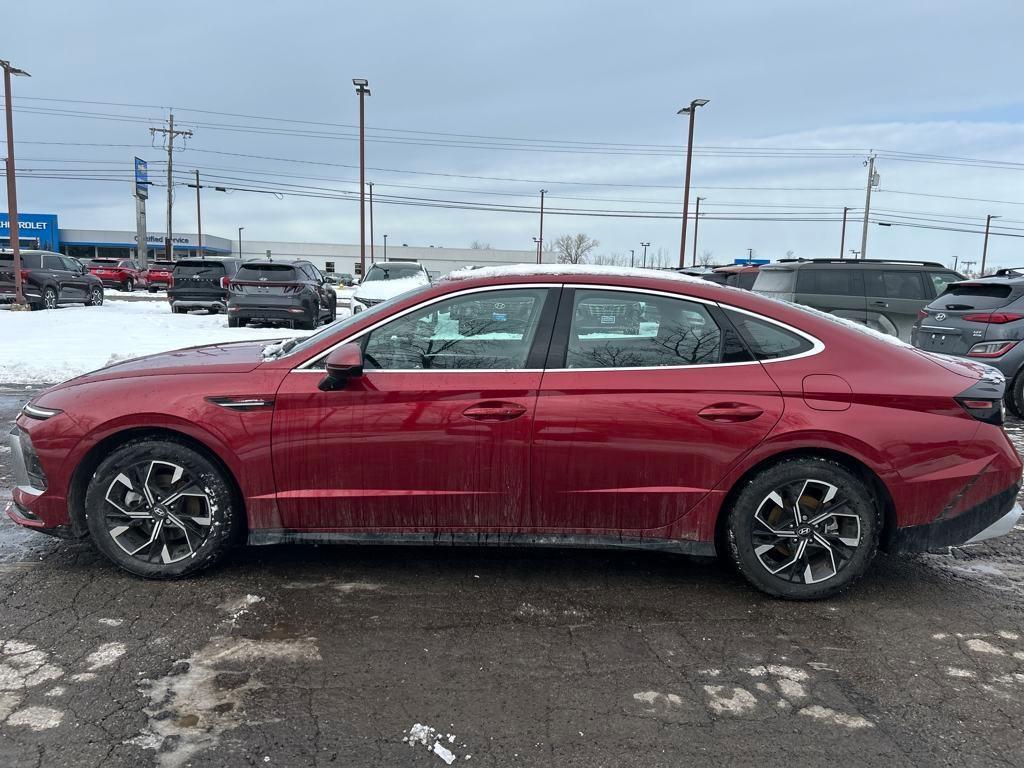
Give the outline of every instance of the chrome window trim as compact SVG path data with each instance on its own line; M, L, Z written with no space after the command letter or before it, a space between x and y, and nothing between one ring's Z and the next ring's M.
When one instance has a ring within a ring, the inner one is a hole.
M577 368L453 369L368 369L375 374L384 373L540 373L618 371L685 370L708 368L737 367L790 361L816 355L825 349L824 343L810 334L785 323L752 311L691 295L653 289L583 283L517 283L507 285L472 288L447 294L390 316L340 341L315 357L290 370L289 373L307 373L324 374L324 370L310 367L343 344L352 342L392 320L403 316L422 307L458 296L486 291L531 288L579 288L605 291L642 293L698 303L740 313L777 326L804 339L813 345L807 352L778 358L737 362L664 366Z
M323 373L325 369L311 368L315 363L324 358L341 345L353 342L365 335L390 322L425 307L460 296L483 292L507 290L516 290L540 288L562 288L562 283L517 283L515 284L483 286L455 291L415 305L397 314L393 314L350 336L346 337L319 354L292 369L290 373ZM368 369L375 373L386 372L399 372L403 373L418 372L426 373L483 372L505 373L512 372L541 371L545 369L531 369L516 368L512 369Z

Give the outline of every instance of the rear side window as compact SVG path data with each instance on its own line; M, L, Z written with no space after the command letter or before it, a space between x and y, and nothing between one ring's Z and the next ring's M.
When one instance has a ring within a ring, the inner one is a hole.
M739 332L757 360L772 360L802 354L813 349L813 344L805 338L774 323L735 311L727 310L728 317Z
M1001 307L1009 303L1013 288L1005 283L955 283L948 286L945 293L932 304L947 309L991 309Z
M738 361L734 356L738 352L728 342L706 306L695 302L658 295L598 290L576 290L569 334L566 368L639 368L711 364Z
M863 284L858 273L851 269L838 268L836 269L802 269L798 271L796 290L800 293L826 295L851 296L863 296Z
M41 254L24 254L23 252L20 256L21 265L22 269L41 269ZM5 260L9 259L13 261L13 254L4 256Z
M65 266L59 256L52 254L42 254L44 269L55 270L64 270Z
M796 278L796 271L789 269L762 269L757 274L756 280L754 284L754 289L759 292L793 292Z
M271 263L258 263L256 264L244 264L235 275L238 281L257 280L281 282L294 282L298 279L295 268L291 265Z

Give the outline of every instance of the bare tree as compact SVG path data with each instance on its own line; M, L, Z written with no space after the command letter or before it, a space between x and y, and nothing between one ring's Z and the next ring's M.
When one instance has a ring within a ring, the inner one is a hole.
M714 263L713 258L713 252L710 250L704 250L698 258L697 262L699 266L706 267L710 266Z
M657 269L675 265L677 257L669 255L665 248L660 247L654 252L648 254L646 263L648 267Z
M599 246L599 242L582 233L574 235L562 235L553 242L553 249L556 253L558 262L565 264L577 264L584 263L589 255Z
M489 243L485 243L478 240L473 240L470 245L469 248L473 250L492 250L492 245Z
M619 266L626 266L629 262L629 258L623 254L614 252L610 254L594 254L587 259L587 263L596 265Z
M787 250L786 253L786 258L789 259L793 259L795 255L795 251L791 250Z

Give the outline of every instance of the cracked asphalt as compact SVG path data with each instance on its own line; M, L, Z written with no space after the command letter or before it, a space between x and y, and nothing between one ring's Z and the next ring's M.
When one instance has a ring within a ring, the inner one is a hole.
M4 517L0 527L0 766L444 766L449 759L463 765L626 766L742 765L1019 766L1024 758L1024 532L947 555L880 557L853 593L826 602L795 604L767 600L718 563L659 554L586 551L283 546L242 549L202 577L171 583L146 582L117 571L84 542L70 543L23 531ZM32 390L0 387L0 424L8 424ZM0 448L0 509L10 500L10 453ZM1024 445L1024 423L1008 427L1019 447Z

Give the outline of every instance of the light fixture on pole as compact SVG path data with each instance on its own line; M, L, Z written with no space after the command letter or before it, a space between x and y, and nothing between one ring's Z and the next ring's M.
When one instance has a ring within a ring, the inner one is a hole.
M11 76L31 76L27 72L14 66L8 60L0 60L0 66L4 73L4 83L7 149L6 168L9 220L9 232L13 257L12 261L15 293L13 308L18 309L29 309L24 297L21 273L20 244L20 232L17 207L15 157L12 110L12 99Z
M989 214L986 218L986 222L984 234L983 252L981 261L980 276L984 277L985 273L990 227L992 219L999 218L999 216Z
M687 221L690 186L695 113L697 108L704 106L710 102L706 99L694 99L688 106L678 110L677 114L687 114L689 118L689 124L685 175L683 208L679 268L685 267L685 254L687 230Z
M647 250L650 245L650 242L642 242L639 244L643 247L642 262L642 266L646 269L646 260Z
M367 80L362 78L354 78L352 82L359 97L359 143L360 165L360 276L365 276L365 222L365 194L366 190L365 181L365 119L364 102L365 96L371 95Z

